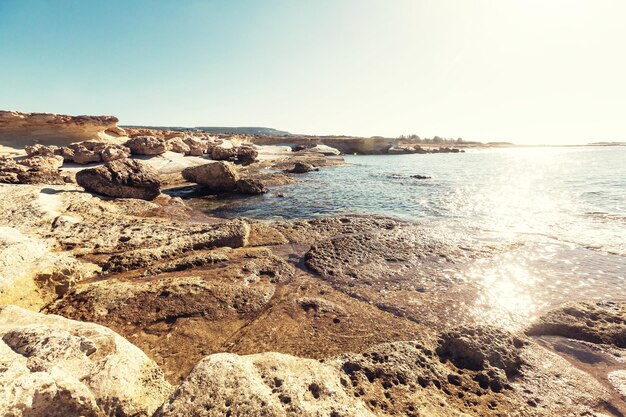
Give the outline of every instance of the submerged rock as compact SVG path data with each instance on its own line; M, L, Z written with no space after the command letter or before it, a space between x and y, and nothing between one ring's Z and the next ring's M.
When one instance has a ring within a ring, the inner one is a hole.
M188 181L196 183L203 186L211 191L218 192L227 192L235 190L239 176L234 164L220 161L198 166L186 168L182 172L183 177Z
M52 315L46 315L8 305L0 308L0 391L0 414L6 416L46 417L51 416L150 416L172 391L159 367L140 350L111 330L95 324L79 322Z
M109 162L102 166L95 168L79 171L76 175L76 179L77 183L88 191L112 197L123 198L137 198L147 200L151 200L157 197L160 193L160 181L156 172L151 168L135 160L126 159Z

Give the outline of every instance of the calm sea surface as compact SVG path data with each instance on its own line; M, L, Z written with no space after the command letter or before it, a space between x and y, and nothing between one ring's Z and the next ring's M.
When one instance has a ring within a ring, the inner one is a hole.
M459 277L484 288L482 300L476 300L475 310L492 318L494 308L501 308L505 320L524 321L540 310L568 300L596 298L626 298L626 147L570 147L566 148L520 148L473 150L459 154L365 156L346 156L347 165L303 175L299 183L275 188L267 195L250 198L226 198L208 212L217 216L271 219L289 219L351 213L384 214L422 223L451 233L462 233L480 239L520 242L520 248L470 266ZM414 179L410 175L427 175L432 179Z

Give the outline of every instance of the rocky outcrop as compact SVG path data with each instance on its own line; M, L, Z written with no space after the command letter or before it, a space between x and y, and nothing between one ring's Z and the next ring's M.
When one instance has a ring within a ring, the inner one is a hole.
M201 185L210 191L215 192L227 192L235 190L239 179L239 175L234 165L231 163L220 161L194 167L189 167L181 172L185 180Z
M20 159L15 159L7 157L0 157L0 183L21 184L54 184L59 185L71 182L70 178L59 171L63 163L63 157L52 154L38 154Z
M124 145L130 149L132 154L137 155L159 155L165 153L168 149L167 142L163 139L152 136L137 136L128 140Z
M0 111L0 145L15 147L38 144L63 146L75 142L96 139L108 139L123 135L124 131L117 127L118 119L112 116L74 116L45 113L24 113L12 111Z
M76 179L77 183L88 191L112 197L125 198L137 198L147 200L151 200L157 197L160 193L160 188L161 184L157 173L149 167L135 160L126 159L109 162L102 166L95 168L87 169L80 171L76 174Z
M287 170L288 173L300 174L315 171L319 171L319 168L315 167L314 165L303 162L296 162L292 169Z
M99 325L68 320L58 316L44 315L12 306L2 306L0 310L0 379L0 415L41 417L56 416L150 416L172 391L161 370L140 350L112 331Z
M237 152L236 157L238 161L244 164L251 164L256 160L258 156L258 152L251 146L241 146L237 148Z

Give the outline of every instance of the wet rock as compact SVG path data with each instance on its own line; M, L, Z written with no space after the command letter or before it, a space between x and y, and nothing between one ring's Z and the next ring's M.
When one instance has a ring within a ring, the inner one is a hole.
M167 142L163 139L152 136L137 136L128 140L124 145L130 149L132 154L139 155L159 155L165 153L167 150Z
M288 173L292 173L299 174L305 173L313 171L319 171L319 168L316 167L310 164L302 162L296 162L293 168L287 170Z
M151 200L157 197L160 193L160 181L156 172L151 168L135 160L126 159L109 162L102 166L95 168L79 171L76 175L76 179L77 183L88 191L112 197L123 198L137 198L147 200Z
M203 186L209 190L215 192L227 192L235 190L239 176L234 164L220 161L194 167L189 167L182 171L182 176L188 181L196 183Z
M436 352L442 360L449 360L459 368L477 371L483 370L493 367L503 370L510 377L518 374L522 363L520 356L520 350L525 345L522 339L496 327L483 326L474 328L464 327L458 328L445 333L440 336L439 345Z
M235 417L288 416L324 416L361 417L374 416L362 402L347 394L340 381L339 374L336 370L315 360L298 358L278 353L268 353L246 356L223 353L209 356L199 362L190 374L154 416L159 417L178 415L230 416Z
M622 348L626 348L626 303L622 302L606 301L602 302L587 302L573 303L554 310L546 314L529 327L527 334L534 336L549 335L560 336L595 343L610 344Z
M68 320L58 316L49 316L12 306L2 306L0 310L0 369L0 390L3 400L0 404L0 414L38 417L79 415L98 416L150 416L171 392L171 386L167 383L161 370L143 352L109 329L98 325Z
M236 186L236 190L238 193L250 195L256 195L266 193L269 191L262 182L258 180L245 178L237 181Z

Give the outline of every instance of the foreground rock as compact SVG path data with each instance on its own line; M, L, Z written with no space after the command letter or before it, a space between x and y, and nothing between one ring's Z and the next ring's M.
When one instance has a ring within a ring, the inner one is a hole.
M241 194L254 195L263 194L268 192L267 188L261 181L254 179L250 179L244 178L246 179L241 179L237 181L236 186L236 191Z
M374 416L361 401L348 394L342 385L335 369L310 359L303 359L277 353L268 353L259 355L241 356L230 354L217 354L209 356L197 364L190 375L155 415L159 417L201 415L209 417L234 416L260 417L265 416L330 416L363 417Z
M93 192L107 196L121 198L137 198L147 200L152 200L160 194L160 181L156 172L149 167L135 160L127 159L122 160L116 160L99 167L80 171L76 175L76 179L77 183L88 191Z
M102 326L65 319L58 316L44 315L12 306L2 306L0 310L0 395L0 415L40 417L57 416L150 416L169 394L172 388L166 381L161 370L140 350L112 331Z
M0 157L0 183L19 184L43 184L60 185L72 181L69 177L61 173L60 168L64 162L61 156L50 154L45 155L35 155L19 160L8 157Z
M108 139L124 135L124 130L117 127L118 119L112 116L74 116L44 113L24 113L12 111L0 111L0 144L8 146L21 148L27 145L39 144L46 145L57 145L61 146L76 142L95 139Z
M232 163L220 161L194 167L189 167L182 171L183 177L188 181L196 183L214 192L228 192L236 189L239 176L235 167Z

